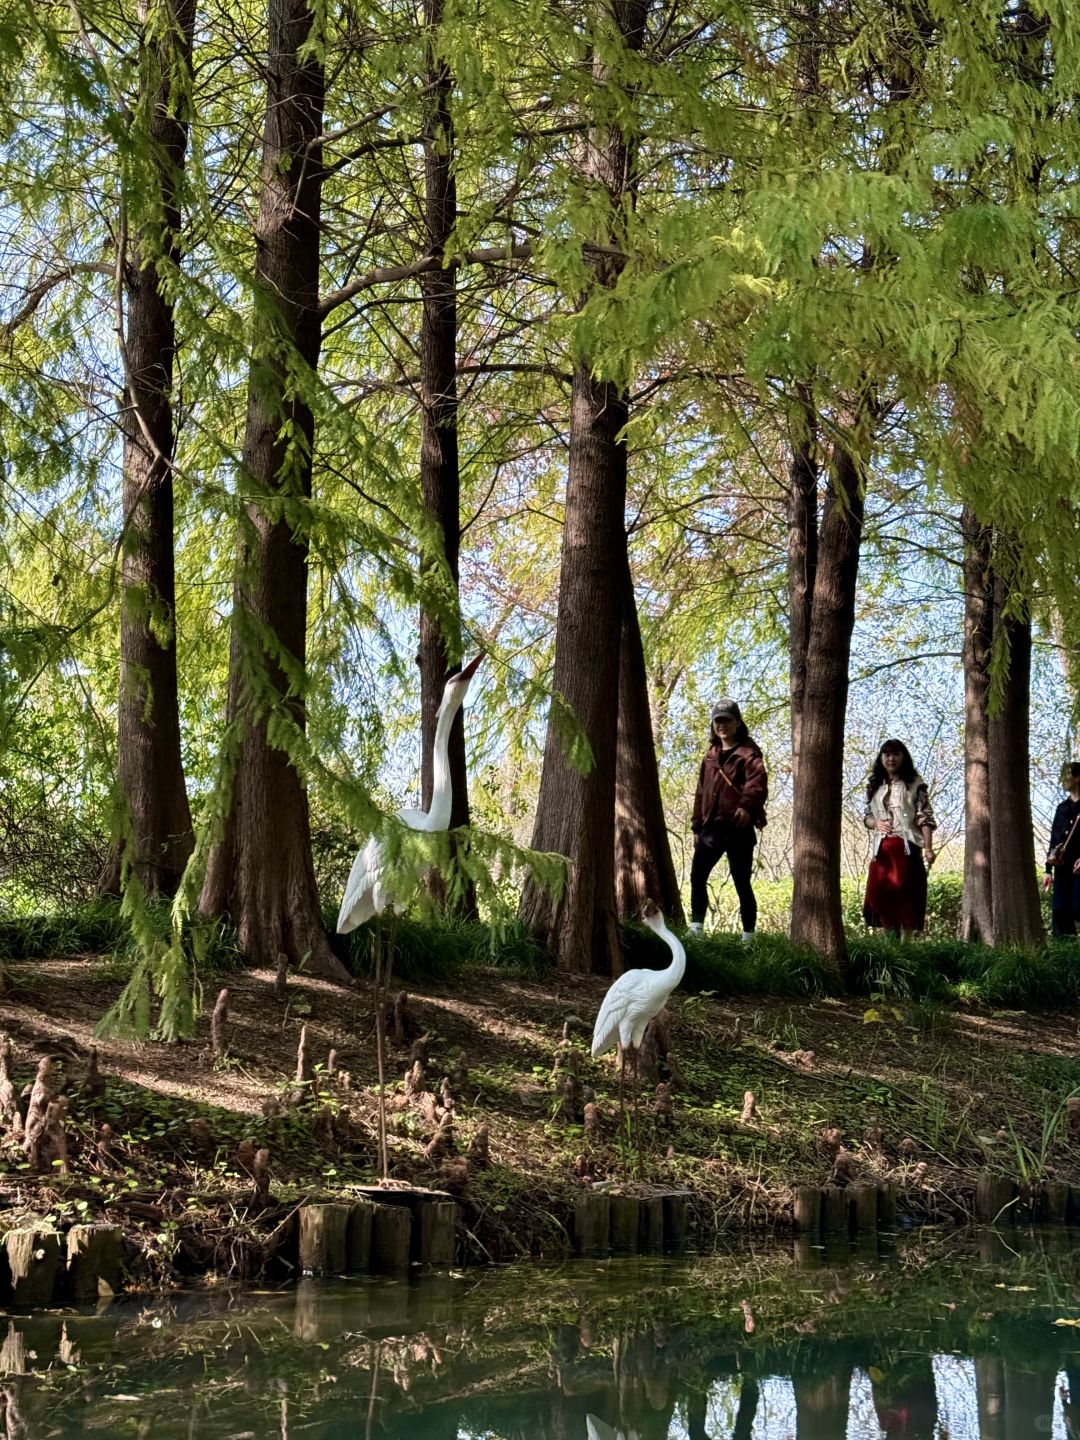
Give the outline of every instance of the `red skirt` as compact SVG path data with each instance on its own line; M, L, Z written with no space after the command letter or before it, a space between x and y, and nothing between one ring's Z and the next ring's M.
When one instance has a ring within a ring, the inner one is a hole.
M906 853L904 838L896 835L884 835L870 864L863 909L864 920L869 927L891 930L920 930L924 927L927 896L927 875L921 851L915 845Z

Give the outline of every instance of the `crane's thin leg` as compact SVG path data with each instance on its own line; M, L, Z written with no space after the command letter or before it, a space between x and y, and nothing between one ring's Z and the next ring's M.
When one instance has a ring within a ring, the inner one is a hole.
M384 1015L382 921L381 915L376 917L373 938L373 996L374 1000L378 1094L377 1101L379 1133L379 1161L382 1180L388 1179L388 1154L386 1120L384 1048Z
M639 1180L643 1175L643 1164L639 1116L639 1064L640 1052L639 1048L635 1046L633 1064L634 1068L633 1085L633 1120L634 1138L637 1156L637 1170Z

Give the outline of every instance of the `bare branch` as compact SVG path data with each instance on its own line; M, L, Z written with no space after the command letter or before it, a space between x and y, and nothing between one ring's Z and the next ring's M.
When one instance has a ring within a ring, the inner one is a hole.
M32 317L46 296L58 285L80 274L89 273L113 277L114 268L105 262L78 262L46 276L27 291L26 298L20 309L0 327L0 333L7 339L23 324Z
M339 306L365 290L381 284L390 284L420 276L444 268L442 256L426 255L415 261L394 266L378 267L358 277L347 285L325 297L318 306L318 314L323 319ZM509 246L497 246L470 251L445 261L445 268L454 269L467 264L494 264L531 258L533 251L529 243L517 243Z

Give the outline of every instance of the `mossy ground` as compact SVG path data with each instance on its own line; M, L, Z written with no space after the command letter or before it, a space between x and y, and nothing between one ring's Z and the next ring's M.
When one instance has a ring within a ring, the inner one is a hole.
M707 1226L784 1226L789 1220L792 1185L828 1181L838 1140L850 1154L855 1174L896 1181L903 1209L920 1218L964 1219L978 1172L988 1168L1021 1179L1049 1176L1080 1185L1080 1137L1070 1135L1064 1100L1080 1090L1077 1010L1030 1012L963 996L947 973L928 985L933 945L869 949L864 996L827 994L819 972L764 935L749 952L723 941L691 946L690 984L670 1002L672 1041L680 1075L670 1127L653 1114L652 1085L643 1086L639 1111L640 1150L619 1107L615 1057L592 1061L587 1036L606 984L601 978L547 975L528 958L483 966L469 945L453 964L425 962L422 935L406 932L409 1006L414 1030L428 1036L430 1089L458 1066L454 1116L457 1148L463 1154L482 1125L490 1131L491 1165L462 1177L462 1167L424 1159L434 1128L420 1105L403 1101L407 1047L390 1046L391 1162L396 1179L454 1189L464 1202L467 1252L473 1260L560 1251L583 1170L596 1179L635 1177L691 1187ZM94 1027L118 995L127 967L122 955L9 960L2 1023L16 1045L16 1082L28 1081L41 1054L55 1054L72 1100L70 1174L34 1175L10 1138L1 1149L7 1215L50 1214L58 1223L113 1213L127 1220L149 1274L164 1280L186 1270L247 1271L262 1263L283 1220L300 1200L371 1182L377 1165L373 1011L366 979L350 992L298 975L279 998L270 973L242 968L206 977L203 1012L193 1040L176 1046L149 1039L94 1039ZM596 1094L603 1134L597 1141L560 1116L552 1077L566 1020L571 1017L572 1065ZM244 1140L269 1147L275 1207L257 1216L248 1207L253 1185L242 1161ZM230 990L226 1055L215 1060L209 1046L209 1013L222 984ZM1075 964L1071 949L1023 959L1025 985L1041 964L1059 986ZM91 1104L79 1095L87 1055L96 1042L107 1087ZM296 1047L305 1025L315 1080L295 1085ZM102 1122L113 1127L112 1159L97 1155L94 1142ZM724 975L750 989L787 988L788 994L728 994ZM324 1073L332 1047L349 1085ZM755 1096L758 1116L741 1120L746 1091ZM1010 961L986 951L983 974ZM647 959L644 938L630 942Z

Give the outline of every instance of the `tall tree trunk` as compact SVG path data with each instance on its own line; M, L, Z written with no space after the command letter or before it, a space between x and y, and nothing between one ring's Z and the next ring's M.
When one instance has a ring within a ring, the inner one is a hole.
M977 1356L974 1362L975 1368L979 1440L1006 1440L1005 1417L1005 1382L1004 1363L1001 1359L991 1356Z
M796 1434L799 1440L835 1440L846 1435L848 1427L852 1367L837 1356L834 1370L823 1373L815 1369L805 1373L796 1368L792 1377L796 1406Z
M684 915L663 808L649 694L648 678L632 578L627 564L619 659L615 818L615 881L618 914L624 918L638 915L646 899L658 905L668 919L682 923Z
M812 946L838 972L847 960L840 891L844 740L850 651L863 520L866 467L876 408L865 396L854 409L854 421L834 447L820 535L812 601L801 724L798 783L794 795L793 822L794 837L791 939Z
M563 729L556 708L549 719L533 839L534 848L562 853L570 860L568 884L557 902L535 884L526 884L521 901L521 917L553 953L560 968L581 973L594 967L618 973L620 961L614 887L615 793L620 648L627 565L624 521L627 468L625 445L618 439L628 417L628 397L617 384L595 378L588 357L580 358L572 382L568 474L563 529L553 685L580 725L591 751L591 766L583 772L563 752ZM618 125L590 129L582 165L583 180L595 192L606 191L610 230L605 238L616 245L618 208L634 195L635 148ZM611 0L609 13L626 50L641 52L650 0ZM614 286L620 269L618 258L605 254L594 262L598 285ZM600 85L611 83L606 64L597 58L593 76Z
M991 796L988 743L989 739L990 664L993 616L993 580L991 568L991 533L966 506L960 515L964 547L964 630L963 653L964 680L965 832L962 939L973 942L994 944L992 871L991 864Z
M248 498L239 531L230 662L230 701L239 735L230 811L223 840L211 856L203 894L203 909L216 909L222 895L236 926L240 947L256 964L274 964L281 953L318 975L347 980L347 972L331 951L320 913L311 849L308 802L303 783L286 750L290 730L300 740L305 723L303 675L306 655L307 526L312 482L313 414L290 380L296 369L316 370L321 340L318 300L322 155L317 139L322 129L324 74L317 47L311 45L314 16L307 0L269 0L266 114L255 262L256 305L241 482Z
M1044 937L1037 878L1030 787L1030 683L1032 636L1030 614L1025 606L1020 617L1008 612L1011 564L1006 556L1003 564L995 558L993 625L995 648L1005 669L1001 685L1001 704L991 706L988 730L988 763L991 792L991 872L993 880L993 934L995 943L1039 944Z
M744 1373L741 1381L737 1411L731 1440L751 1440L754 1425L757 1415L760 1396L760 1389L757 1379Z
M789 644L789 681L791 708L792 764L793 785L798 786L803 714L811 617L818 552L818 472L816 450L816 421L812 391L806 384L796 384L796 408L792 418L791 459L789 469L787 572Z
M446 268L421 277L422 307L420 362L421 433L421 485L424 504L441 528L446 559L456 592L460 541L460 495L456 375L457 327L455 270ZM440 53L443 0L425 0L425 24L427 31L427 93L424 117L425 210L425 252L443 257L456 220L456 183L454 175L454 132L450 106L452 76ZM430 804L433 784L433 750L438 710L451 657L444 626L447 617L421 611L419 657L421 688L422 744L421 788L424 809ZM469 812L463 712L459 711L450 733L449 756L453 800L451 827L469 824ZM475 915L475 895L470 886L461 911ZM452 636L454 657L460 657L460 634Z
M568 758L555 715L549 721L532 847L561 853L571 860L567 884L557 903L540 887L528 882L522 896L522 917L553 953L560 968L577 972L620 967L614 888L614 823L620 644L626 564L625 529L626 451L617 438L627 419L627 402L617 386L593 379L586 360L575 371L571 401L570 460L563 528L553 688L570 708L591 749L591 765L582 769Z
M174 894L194 844L181 755L176 648L173 481L174 441L172 394L176 336L168 273L180 261L180 197L187 142L187 107L184 90L191 59L196 0L162 0L152 7L153 26L144 21L140 52L140 108L148 117L144 143L153 168L153 213L142 221L134 211L132 243L124 264L125 331L124 340L125 386L122 420L124 529L120 618L120 686L118 712L118 778L127 806L130 831L121 843L104 888L119 889L121 854L149 894Z

